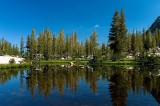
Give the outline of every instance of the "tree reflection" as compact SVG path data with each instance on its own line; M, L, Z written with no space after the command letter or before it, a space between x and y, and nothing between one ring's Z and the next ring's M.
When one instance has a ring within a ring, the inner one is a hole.
M98 81L100 80L107 81L105 80L110 81L109 90L111 98L113 105L126 105L127 98L128 96L128 92L134 93L134 95L137 95L143 92L145 96L147 92L148 93L151 94L160 104L160 79L159 75L160 75L159 68L153 67L118 67L104 66L106 67L91 66L82 68L77 66L70 67L68 66L60 67L62 66L50 66L46 65L36 68L37 67L33 67L30 69L25 71L13 70L1 70L0 73L0 83L3 87L7 81L12 79L13 78L20 78L20 87L22 88L26 87L23 85L26 84L28 89L31 93L33 97L36 95L36 90L41 95L47 97L52 93L59 93L59 95L63 95L66 92L70 92L73 94L76 92L79 86L79 82L82 80L86 81L87 86L89 86L93 93L96 94L99 84L98 86Z
M119 73L114 73L111 77L110 82L111 80L111 83L109 87L110 93L111 93L111 97L113 102L113 105L118 106L125 106L126 105L127 95L128 97L127 88L127 82L123 74Z

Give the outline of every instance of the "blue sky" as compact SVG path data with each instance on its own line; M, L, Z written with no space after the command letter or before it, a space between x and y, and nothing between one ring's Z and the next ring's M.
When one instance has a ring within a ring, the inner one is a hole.
M159 9L160 11L160 0L0 0L0 38L3 37L10 42L19 44L21 36L25 37L31 33L31 29L34 28L36 31L36 35L38 35L40 30L44 30L48 26L50 30L54 33L54 32L58 34L59 31L63 29L66 34L70 34L72 31L76 31L80 40L84 41L86 37L90 36L93 30L96 30L98 34L98 41L99 43L103 42L107 42L110 26L114 12L123 8L125 12L126 20L126 24L129 31L131 31L134 29L142 30L143 28L147 29L160 14Z

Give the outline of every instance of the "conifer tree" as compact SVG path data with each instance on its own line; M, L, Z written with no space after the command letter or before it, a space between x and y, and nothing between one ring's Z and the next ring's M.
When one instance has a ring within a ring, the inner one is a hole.
M146 49L149 50L149 48L153 47L152 46L152 34L149 28L146 39Z
M58 47L57 46L59 56L62 57L63 54L64 56L65 46L64 33L63 29L62 31L60 31L57 41L57 45Z
M156 36L153 36L152 39L152 47L155 48L157 44L156 43Z
M67 59L70 54L69 50L70 52L70 42L69 35L67 33L66 37L65 50L67 57Z
M147 50L146 43L146 32L144 28L143 31L142 38L144 50L146 51Z
M136 40L135 35L133 30L131 37L131 49L133 54L137 53L136 52Z
M127 42L127 50L130 54L131 52L131 36L129 32L127 38L126 44Z
M121 11L120 18L120 30L119 34L120 32L120 37L122 41L121 40L122 44L121 42L122 49L122 52L125 52L126 50L126 37L127 31L125 21L125 16L123 8Z
M86 38L85 47L85 54L87 58L90 54L90 46L88 38Z
M46 45L46 55L45 56L46 60L50 59L52 54L52 40L53 40L51 32L47 26L45 33L44 34L46 40L45 44L46 43L45 47Z
M31 60L35 59L35 57L37 53L37 43L35 39L35 30L33 28L32 31L30 38L30 58Z
M54 57L57 53L57 41L56 34L54 34L53 39L52 50L52 54Z
M20 48L20 53L23 58L24 52L24 39L25 38L21 37Z
M160 41L159 40L158 29L156 29L155 33L155 37L156 45L157 47Z
M97 35L96 31L93 31L93 32L90 38L90 51L91 55L95 55L97 51L98 47L97 40Z
M143 39L141 35L139 38L139 51L142 52L144 51L144 48Z
M106 55L106 50L105 43L102 43L102 55Z
M119 13L120 12L116 11L113 17L113 19L111 25L109 36L109 45L111 50L113 50L114 55L115 53L116 59L120 59L121 57L121 55L123 47L121 44L122 44L122 41L120 31L120 20Z
M73 39L72 37L73 41L73 52L74 54L72 55L77 56L78 56L78 38L76 32L73 32Z
M140 36L137 30L136 30L135 43L135 51L136 53L140 51L139 47L140 45L139 44L140 40Z
M26 58L29 59L31 58L31 52L30 54L31 46L31 39L29 35L27 37L26 46L27 50L26 54Z
M44 45L43 37L43 33L44 32L40 31L37 41L38 45L37 43L37 52L39 55L43 55L43 54L44 48L43 50L44 46L43 43Z

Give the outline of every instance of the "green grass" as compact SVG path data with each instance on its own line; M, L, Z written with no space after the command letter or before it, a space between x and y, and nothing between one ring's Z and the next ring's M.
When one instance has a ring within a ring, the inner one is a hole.
M23 63L21 64L0 64L0 69L4 69L15 68L22 68L29 67L31 65L28 63Z
M133 60L129 60L115 61L109 61L94 63L90 63L86 60L50 60L46 61L42 60L43 61L34 61L33 60L32 65L36 64L34 65L39 64L44 65L48 64L46 65L61 65L70 64L70 62L73 62L75 66L76 65L85 65L89 64L98 65L139 65L142 63L138 62L137 62ZM32 62L26 62L28 63L16 64L0 64L0 69L20 68L24 68L32 66L31 65L30 63Z
M76 65L80 65L95 64L101 64L116 65L139 65L140 63L141 62L137 62L133 60L129 60L115 61L107 61L95 63L90 63L86 60L50 60L48 61L40 61L40 65L41 64L51 64L55 65L68 64L71 62L72 62ZM38 63L39 61L35 62Z
M61 65L70 64L70 62L72 62L76 65L84 65L88 64L88 61L86 60L49 60L47 61L44 60L40 61L34 61L33 64L39 64L43 65L47 64L52 65Z
M111 64L122 65L140 65L140 62L132 61L112 61L108 62L104 62L107 64Z

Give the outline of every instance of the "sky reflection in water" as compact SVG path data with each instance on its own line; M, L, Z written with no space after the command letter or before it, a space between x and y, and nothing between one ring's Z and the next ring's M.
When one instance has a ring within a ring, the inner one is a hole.
M15 106L20 105L27 106L50 105L57 105L62 106L71 105L69 106L76 105L91 105L95 106L99 105L108 106L112 105L121 106L127 105L132 106L136 105L142 106L142 105L146 106L157 105L160 103L160 85L159 68L155 67L149 67L151 68L143 67L117 67L113 66L107 67L108 66L100 67L97 66L93 67L72 67L50 66L45 66L39 67L39 70L35 70L35 67L27 70L0 70L0 104L3 106Z

